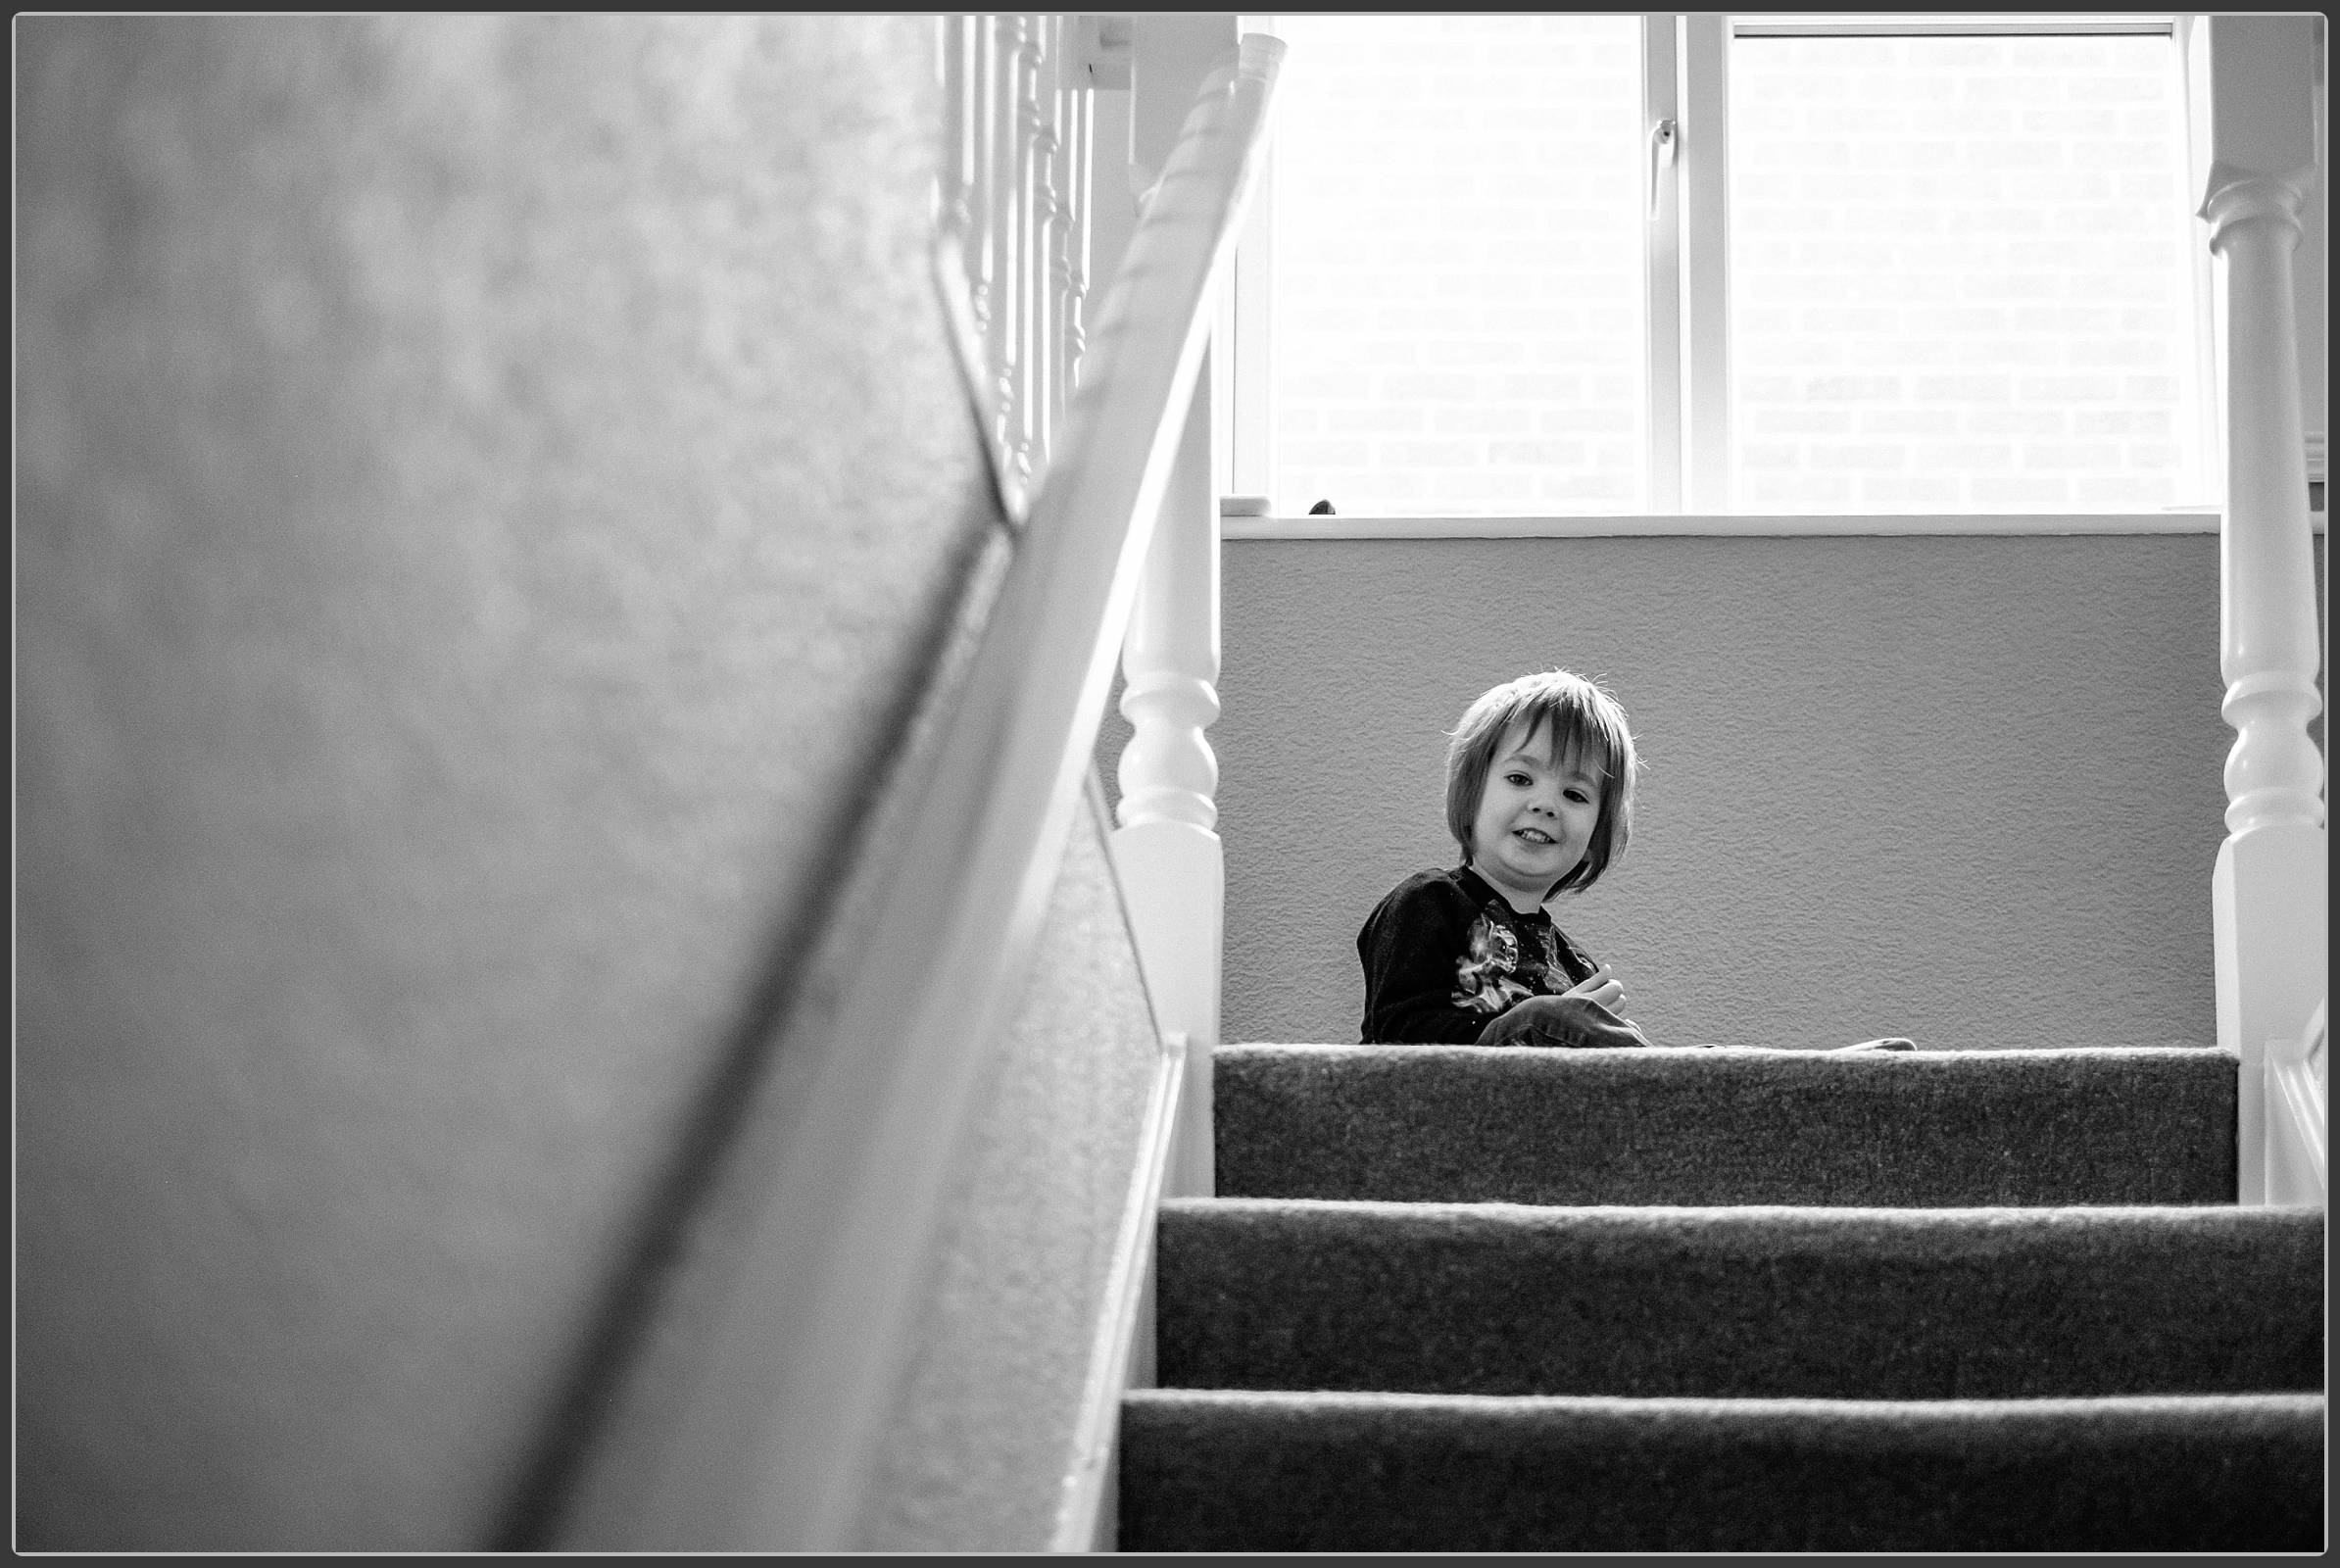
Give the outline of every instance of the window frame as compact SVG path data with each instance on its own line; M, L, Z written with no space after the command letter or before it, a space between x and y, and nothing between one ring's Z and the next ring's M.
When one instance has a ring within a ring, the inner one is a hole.
M1644 321L1648 394L1644 512L1608 520L1745 517L1755 532L1788 519L1735 513L1731 487L1730 51L1740 37L2141 35L2168 37L2191 149L2201 118L2186 101L2185 42L2191 15L1937 17L1895 15L1642 14L1642 185L1649 204L1644 229ZM1233 285L1221 292L1214 360L1221 494L1243 497L1230 512L1250 516L1271 509L1274 492L1274 345L1270 313L1276 265L1273 213L1277 156L1270 140L1235 253ZM2187 395L2189 490L2209 496L2219 468L2221 439L2215 380L2215 274L2193 214L2180 210L2172 218L2189 231L2195 346ZM2088 520L2126 514L1842 514L1852 519L1955 516L1985 532L2101 531ZM2218 505L2207 499L2157 508L2163 514L2215 517ZM1274 16L1243 16L1239 31L1274 31ZM1557 526L1594 519L1551 518Z

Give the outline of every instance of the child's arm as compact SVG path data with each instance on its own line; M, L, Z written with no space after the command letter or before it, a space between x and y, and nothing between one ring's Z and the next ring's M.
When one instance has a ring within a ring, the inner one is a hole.
M1466 948L1470 926L1477 912L1449 881L1409 879L1381 903L1358 935L1358 946L1366 983L1366 1004L1361 1036L1362 1043L1469 1044L1476 1042L1488 1017L1454 1004L1458 961Z

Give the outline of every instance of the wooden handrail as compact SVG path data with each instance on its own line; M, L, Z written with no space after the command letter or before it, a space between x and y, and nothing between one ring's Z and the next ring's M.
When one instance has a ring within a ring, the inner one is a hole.
M879 1443L910 1366L920 1279L966 1122L1022 989L1079 799L1105 695L1209 327L1208 304L1248 187L1283 45L1255 35L1204 82L1097 316L1060 443L938 747L936 772L920 782L871 924L883 952L925 955L920 987L905 995L898 967L853 962L813 982L837 998L826 1028L801 1045L815 1054L735 1275L659 1462L607 1544L670 1548L843 1549L869 1500Z

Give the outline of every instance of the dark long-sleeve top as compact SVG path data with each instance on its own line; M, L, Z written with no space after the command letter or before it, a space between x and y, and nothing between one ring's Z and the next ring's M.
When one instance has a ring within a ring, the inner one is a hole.
M1529 996L1561 994L1591 975L1597 965L1539 909L1523 915L1471 868L1419 871L1386 896L1369 916L1356 939L1367 985L1361 1043L1473 1044L1490 1020Z

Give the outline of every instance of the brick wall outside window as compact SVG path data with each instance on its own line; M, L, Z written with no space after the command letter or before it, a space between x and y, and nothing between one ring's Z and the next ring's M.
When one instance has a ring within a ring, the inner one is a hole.
M2127 510L2202 500L2193 431L2190 260L2175 77L2163 37L1955 38L1734 40L1731 73L1734 504L1744 512ZM1638 18L1633 17L1278 17L1275 29L1291 43L1277 109L1276 502L1283 512L1330 498L1344 513L1433 514L1638 512L1647 502Z
M1279 511L1302 511L1322 497L1348 514L1437 514L1635 511L1644 506L1642 318L1639 238L1639 24L1637 17L1277 17L1276 29L1291 46L1279 91L1276 180L1279 284L1275 301Z
M2128 510L2196 501L2190 470L2191 282L2181 178L2182 125L2167 37L1740 39L1731 46L1734 502L1743 511Z

